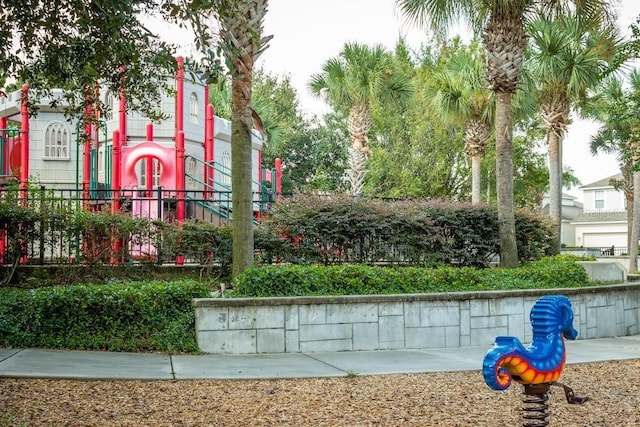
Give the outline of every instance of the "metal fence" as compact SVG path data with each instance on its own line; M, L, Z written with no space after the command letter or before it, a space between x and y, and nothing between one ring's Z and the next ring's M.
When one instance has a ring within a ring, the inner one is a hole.
M184 206L184 220L215 225L225 224L232 220L233 213L230 191L181 191L158 189L150 190L122 190L118 192L98 189L84 191L79 189L49 189L42 187L25 191L14 189L0 189L0 264L61 264L86 262L123 263L139 262L172 263L178 261L174 242L166 236L176 233L180 207ZM273 196L254 192L254 222L258 223L263 213L269 209ZM100 216L91 213L116 214L122 220L100 225ZM199 259L187 259L186 262L199 262Z
M612 246L607 247L589 247L571 248L563 249L562 252L576 255L580 256L581 255L598 257L615 256L628 256L628 248L625 246Z
M620 246L617 247L612 245L613 246L607 247L587 248L595 253L594 256L624 256L628 255L628 248Z

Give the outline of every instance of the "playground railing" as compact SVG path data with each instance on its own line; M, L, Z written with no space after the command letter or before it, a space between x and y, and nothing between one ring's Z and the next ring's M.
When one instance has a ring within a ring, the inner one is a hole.
M176 225L178 220L178 204L184 200L184 221L207 223L215 226L231 222L232 214L231 192L226 191L166 190L161 188L149 190L140 189L86 192L76 189L50 189L41 187L30 189L25 199L18 189L0 189L0 265L10 265L16 263L37 265L87 263L93 262L112 263L150 262L169 264L176 261L176 248L167 247L167 229L163 224ZM268 203L260 193L254 193L254 206L267 207ZM111 214L116 212L120 215L93 215L97 213ZM255 219L259 221L260 215L256 211Z

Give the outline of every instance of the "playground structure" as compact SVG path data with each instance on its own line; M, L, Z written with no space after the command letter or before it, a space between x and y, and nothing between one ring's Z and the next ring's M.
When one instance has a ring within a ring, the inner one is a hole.
M207 85L185 79L183 58L177 57L178 70L175 79L175 97L163 96L160 110L174 119L151 124L145 116L127 110L126 93L120 93L117 97L103 89L99 95L113 112L111 118L103 118L90 106L84 113L93 118L83 129L79 129L79 121L65 121L62 108L49 106L54 98L64 105L61 90L54 90L50 96L39 100L39 115L30 119L28 114L29 90L27 86L0 99L0 189L15 183L20 187L20 198L26 198L30 181L52 190L75 195L85 209L95 211L128 212L132 215L181 223L190 218L221 222L232 220L231 195L231 123L215 116L213 106L208 103L209 94ZM278 159L274 168L267 171L261 167L263 141L260 133L256 129L252 133L252 176L254 196L254 214L257 221L268 203L281 193L281 164ZM0 258L5 250L6 238L0 234Z

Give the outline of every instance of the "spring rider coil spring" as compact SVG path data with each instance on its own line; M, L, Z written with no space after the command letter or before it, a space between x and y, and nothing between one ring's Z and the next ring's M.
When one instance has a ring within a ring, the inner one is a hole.
M573 327L573 312L570 301L566 296L548 295L538 299L531 310L530 317L533 333L533 340L526 349L516 336L496 336L494 347L486 353L483 363L483 376L486 384L491 388L497 390L506 390L514 380L524 386L523 400L523 427L543 427L549 425L549 406L548 402L551 386L563 387L567 402L571 404L581 404L587 401L587 397L576 396L571 388L558 382L560 376L566 363L565 339L576 340L577 332Z

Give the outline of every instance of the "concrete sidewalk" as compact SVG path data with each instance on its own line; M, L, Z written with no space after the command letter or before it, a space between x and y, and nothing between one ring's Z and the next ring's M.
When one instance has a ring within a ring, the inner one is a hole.
M352 375L373 375L446 371L480 370L484 356L491 346L442 349L337 352L325 353L303 353L240 355L165 355L159 354L31 349L0 349L0 377L96 379L180 380L191 379L255 379L333 377ZM567 342L567 362L571 364L615 360L640 359L640 335L626 337L571 341Z

